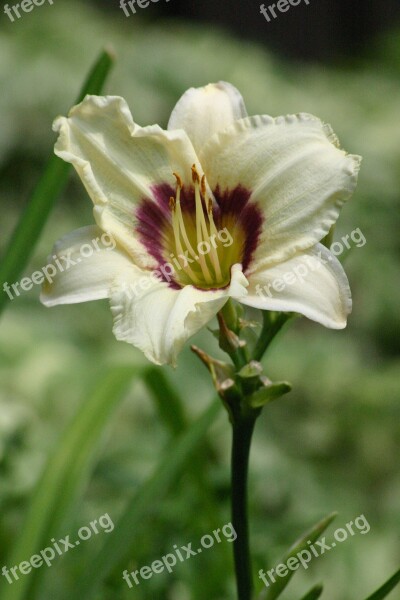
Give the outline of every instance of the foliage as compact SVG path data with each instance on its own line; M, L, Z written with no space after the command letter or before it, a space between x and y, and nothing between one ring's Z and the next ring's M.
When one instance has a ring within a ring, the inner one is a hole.
M259 47L195 25L169 22L153 25L140 19L106 18L78 1L32 12L16 23L3 25L0 38L0 85L7 92L0 95L0 192L2 200L2 249L38 177L54 141L50 124L55 115L66 112L84 74L106 40L114 44L118 60L107 91L126 97L139 124L166 123L172 106L186 88L225 78L243 91L250 112L276 115L302 111L314 113L331 123L346 148L365 157L358 191L344 211L335 235L336 241L360 227L368 242L362 247L353 246L345 262L354 293L354 313L345 332L331 332L300 319L272 347L266 371L273 381L290 379L294 390L282 400L270 404L257 425L250 480L253 545L257 570L275 563L293 541L293 534L303 531L329 510L338 510L338 527L364 513L372 527L369 535L353 537L300 573L282 594L282 600L303 596L318 581L324 581L324 595L333 600L352 600L366 596L397 569L400 484L398 469L400 287L398 283L400 159L398 59L389 65L378 57L351 69L284 64ZM48 310L38 304L38 288L10 302L0 326L0 515L0 563L10 566L10 551L18 538L37 482L49 457L56 451L67 422L78 412L82 394L101 368L126 363L143 369L142 355L114 340L107 305L101 302ZM222 413L209 434L207 480L215 501L200 493L197 479L188 472L167 492L156 497L134 533L130 561L119 564L99 592L98 599L178 600L225 599L233 594L228 544L222 544L181 565L170 575L162 574L130 591L120 574L146 564L228 522L228 467L229 427ZM137 380L114 414L89 483L63 526L68 533L107 512L117 521L128 501L154 471L174 430L160 419L156 402L142 381ZM51 216L26 274L43 266L49 246L64 233L91 222L90 204L74 178ZM60 600L69 596L74 584L100 550L101 540L97 539L78 548L45 572L40 600ZM200 377L196 358L188 351L182 355L177 372L163 371L183 397L189 423L203 411L210 396L208 380ZM400 56L400 38L394 34L380 46L391 49L393 57ZM193 341L217 353L217 345L206 332Z

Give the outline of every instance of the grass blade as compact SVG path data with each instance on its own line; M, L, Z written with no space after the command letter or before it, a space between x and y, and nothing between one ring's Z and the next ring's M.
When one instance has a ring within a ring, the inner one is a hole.
M149 367L145 372L143 378L145 383L150 391L161 418L171 433L173 437L177 437L187 429L190 425L185 409L185 405L183 400L177 390L172 385L162 369L158 367ZM189 474L197 489L208 518L210 528L214 528L218 527L219 521L218 511L216 509L218 502L216 495L210 485L208 474L208 467L215 459L214 453L212 448L205 439L204 444L192 458L192 468Z
M150 391L158 410L160 417L174 436L178 435L188 426L188 420L185 413L184 404L181 398L164 373L159 367L149 367L144 373L143 378L146 385Z
M390 592L397 586L400 581L400 570L398 570L386 583L370 596L365 600L381 600L387 597Z
M309 549L308 541L315 542L322 534L336 517L338 513L334 512L323 519L307 532L292 546L288 552L279 563L287 563L288 559L296 556L300 551ZM287 575L283 577L279 577L271 586L269 589L263 591L260 596L259 600L274 600L279 597L279 596L286 587L293 576L295 572L289 569Z
M101 379L66 431L51 457L36 489L20 537L7 563L12 566L20 563L47 546L51 538L57 531L85 482L94 459L99 440L111 415L136 372L132 367L114 369ZM14 582L11 586L4 578L0 596L4 600L31 600L34 596L32 589L36 582L40 568Z
M301 600L317 600L322 595L323 589L323 585L319 584L315 586L304 596L303 596Z
M53 154L47 164L45 170L32 193L30 200L13 233L0 265L0 314L10 299L5 290L4 285L15 283L21 274L34 250L36 244L40 236L55 202L62 191L67 181L71 166ZM112 55L109 50L104 50L89 73L76 102L80 102L87 94L100 94L113 63Z
M204 436L219 412L221 405L219 399L211 404L194 424L172 443L170 450L159 464L154 473L142 486L130 503L115 527L114 531L106 539L103 547L91 563L85 567L83 574L78 580L71 596L90 600L95 597L99 587L104 580L113 570L129 553L134 542L133 535L135 530L149 511L149 507L162 497L183 471L187 464L204 440Z

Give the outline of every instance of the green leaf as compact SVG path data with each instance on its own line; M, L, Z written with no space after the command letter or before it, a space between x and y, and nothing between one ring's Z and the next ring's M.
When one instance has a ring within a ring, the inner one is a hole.
M287 393L291 391L292 387L288 382L280 382L272 383L268 384L261 388L251 395L248 401L249 405L253 408L261 408L266 404L274 400L279 398Z
M143 378L145 383L149 390L157 408L161 418L175 439L191 425L185 410L185 404L182 398L165 373L159 366L155 367L149 367L144 371ZM193 467L189 474L198 484L204 500L208 497L208 502L210 501L206 473L207 465L214 456L214 449L205 441L202 447L195 455L192 460Z
M108 536L103 547L93 561L86 566L71 595L72 598L82 598L89 600L95 597L100 585L119 563L126 559L134 545L135 530L149 513L149 507L155 506L184 470L187 465L204 441L204 435L215 419L220 409L221 404L219 400L213 402L190 428L183 433L178 439L173 441L169 450L159 464L152 476L144 483L131 501L115 527L114 531Z
M177 389L172 384L165 370L158 367L147 367L144 373L144 381L151 394L162 420L175 439L191 425L186 413L184 401ZM196 451L191 459L191 464L186 476L192 481L199 502L203 508L202 518L207 529L211 531L217 529L220 525L222 517L220 509L220 500L214 487L210 482L209 469L215 457L215 451L205 438L200 448ZM225 546L221 551L226 553L226 561L230 560L230 550ZM207 586L212 587L212 579L208 579ZM219 361L213 361L215 365Z
M187 427L188 422L184 407L184 403L175 389L171 384L166 376L160 367L150 367L145 370L143 377L146 385L149 389L154 400L161 418L166 424L172 434L177 435L183 431Z
M312 543L316 542L323 533L337 516L337 512L333 512L323 519L296 541L279 563L286 564L289 558L296 557L298 553L309 548L308 540ZM286 587L293 576L295 572L289 569L287 575L283 577L278 577L271 587L263 591L258 600L274 600L279 597L282 592Z
M16 546L6 564L16 565L48 546L51 538L59 533L60 527L86 481L93 462L100 438L103 433L111 415L136 372L132 367L114 369L102 377L65 432L50 458L34 494L28 513ZM14 582L12 587L6 582L3 586L2 600L30 600L34 597L32 589L40 572L44 575L45 571L38 569Z
M0 314L10 298L4 289L4 284L11 284L16 282L26 266L45 225L53 206L66 184L71 166L56 156L52 155L32 194L29 202L13 233L0 265ZM109 50L104 50L89 74L76 102L77 104L88 94L100 94L113 62L113 57Z
M381 600L387 597L390 592L397 586L400 581L400 570L398 570L387 582L374 593L365 600Z
M317 600L322 595L323 589L323 585L321 584L317 584L319 585L314 586L306 595L301 598L301 600Z

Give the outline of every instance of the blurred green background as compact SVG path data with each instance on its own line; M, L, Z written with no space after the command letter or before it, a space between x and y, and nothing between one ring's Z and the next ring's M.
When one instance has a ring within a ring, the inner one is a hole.
M360 228L367 242L362 248L354 245L345 262L354 297L354 309L347 330L334 333L306 320L297 320L274 344L265 365L270 378L291 380L293 393L266 409L258 423L251 460L250 497L253 552L257 569L274 564L299 534L331 510L338 510L337 528L363 513L372 527L368 535L356 535L297 574L282 599L297 599L315 582L324 580L327 600L362 600L400 565L400 427L400 288L399 284L400 166L400 28L371 39L367 55L334 65L294 63L281 58L261 46L208 25L169 19L152 21L151 14L125 19L117 6L106 14L81 2L57 2L36 9L13 24L1 13L0 52L0 144L1 252L55 143L50 124L55 116L67 112L89 68L104 44L112 44L118 60L106 87L107 93L125 96L138 123L166 125L172 106L187 88L223 79L232 83L243 93L249 114L312 112L332 125L346 151L364 156L358 191L343 211L334 239ZM31 498L43 469L66 428L100 374L115 364L146 366L141 353L113 338L111 315L106 301L47 309L40 305L38 287L11 302L0 323L0 565L10 565L10 551L21 536ZM230 544L221 544L177 567L173 574L161 574L131 590L121 578L122 569L134 570L191 541L229 522L229 460L230 428L223 410L208 434L207 453L201 453L210 492L204 497L193 474L199 463L194 461L166 492L154 498L139 526L126 534L132 538L128 559L122 560L100 586L96 598L106 600L135 598L149 600L221 600L234 597ZM146 385L137 377L112 416L97 450L97 459L73 508L61 522L57 535L63 537L108 511L115 524L127 503L165 454L171 435ZM55 240L74 229L92 223L91 204L75 174L53 212L25 274L41 268ZM100 535L70 552L44 573L28 600L59 600L70 598L74 585L104 541ZM162 369L181 394L190 420L200 414L214 395L207 374L186 346L176 370ZM216 343L206 331L192 341L217 355Z

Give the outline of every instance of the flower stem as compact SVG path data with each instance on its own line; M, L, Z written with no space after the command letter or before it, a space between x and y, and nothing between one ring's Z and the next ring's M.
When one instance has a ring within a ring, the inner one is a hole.
M253 359L259 361L261 360L270 343L280 331L287 321L293 317L293 313L272 313L267 311L263 311L263 325L261 333L253 353Z
M248 514L247 489L248 465L252 436L258 412L254 414L236 416L233 421L231 465L231 492L232 514L232 524L237 536L233 546L238 600L251 600L253 587L249 539Z

